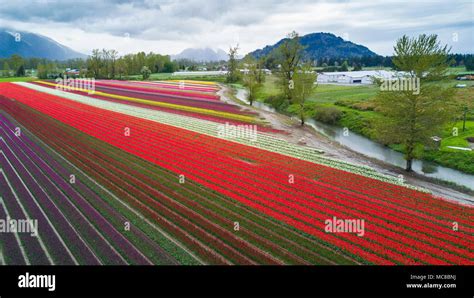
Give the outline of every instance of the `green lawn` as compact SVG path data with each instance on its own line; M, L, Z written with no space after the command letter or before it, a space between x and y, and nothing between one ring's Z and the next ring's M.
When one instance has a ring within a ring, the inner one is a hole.
M459 74L467 72L466 68L464 67L466 66L457 66L455 67L449 67L448 72L451 74Z
M264 101L264 99L270 96L274 96L279 94L280 92L277 86L277 77L274 75L268 75L266 76L265 77L265 82L264 82L262 87L259 91L257 95L257 100Z
M426 151L422 154L424 159L430 160L442 165L460 170L467 173L474 174L474 151L465 151L456 149L448 148L450 146L469 148L469 144L466 138L470 137L474 137L474 120L466 121L466 130L462 132L462 123L460 120L454 124L448 125L444 131L442 136L443 140L442 139L440 150L434 151ZM457 127L457 135L453 135L453 128Z
M4 78L0 78L0 82L19 82L30 81L37 80L37 78L35 77L8 77Z
M457 85L466 85L466 87L462 88L455 88L459 91L457 92L464 90L474 87L474 81L470 81L452 80L448 80L440 83L444 87L454 87Z
M460 147L469 148L468 140L467 142L466 138L470 137L474 137L474 121L466 121L466 130L462 132L463 125L462 121L459 121L453 125L450 125L446 128L441 145L441 150L444 151L455 152L460 151L455 149L447 148L449 146L453 146ZM453 134L457 132L457 136Z
M316 102L335 102L341 100L360 101L367 100L373 98L376 94L378 89L376 86L370 85L343 86L328 84L319 84L316 89L314 95L308 100Z
M334 103L338 101L343 101L358 102L373 99L379 90L377 86L371 85L361 85L345 86L330 84L318 84L314 93L309 99L310 102L323 103ZM263 101L265 98L279 94L279 90L277 84L277 77L274 75L266 76L264 84L257 96L258 100ZM442 83L443 87L453 87L459 84L465 84L466 88L457 88L458 96L474 96L474 81L467 81L449 80Z
M309 99L310 102L324 103L333 102L340 100L366 100L374 97L377 91L377 87L364 85L348 86L343 86L328 84L319 84L316 89L314 94ZM274 96L279 94L279 90L277 84L277 77L274 75L266 76L265 81L261 89L257 95L257 99L261 101L270 96Z

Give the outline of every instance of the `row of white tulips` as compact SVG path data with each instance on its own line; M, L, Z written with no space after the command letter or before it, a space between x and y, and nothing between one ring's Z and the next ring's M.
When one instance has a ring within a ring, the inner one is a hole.
M371 168L363 165L357 165L347 162L321 156L322 151L315 148L293 144L263 132L256 132L256 137L254 138L236 136L231 138L219 134L219 128L222 124L214 122L186 116L154 110L134 106L126 104L111 102L68 92L49 88L29 83L19 82L19 85L30 88L34 90L58 96L100 108L133 116L154 121L165 124L193 131L214 137L220 138L277 153L324 165L365 176L382 181L415 189L426 192L427 190L418 188L404 183L403 180L396 177L382 174Z

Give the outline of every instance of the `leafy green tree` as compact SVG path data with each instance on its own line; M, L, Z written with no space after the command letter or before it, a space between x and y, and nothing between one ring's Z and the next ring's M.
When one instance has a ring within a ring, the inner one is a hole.
M17 77L21 77L25 76L25 70L24 65L20 65L20 66L17 71L16 74Z
M353 66L353 71L361 71L362 69L362 67L360 63L355 63Z
M170 61L165 61L167 62L164 62L163 70L161 70L165 73L173 73L176 69L177 65L174 63Z
M122 76L127 74L127 66L125 62L126 61L122 59L118 59L116 63L116 69L118 76L119 74L119 79L122 79Z
M263 79L260 78L261 74L261 70L258 63L255 59L248 55L244 61L244 64L247 68L247 72L243 76L243 81L244 85L248 88L249 94L248 99L251 106L253 103L256 98L257 93L261 87L261 83L259 82Z
M21 66L23 66L25 62L21 56L14 54L13 54L10 59L13 70L15 73L16 75L19 71ZM24 73L24 69L23 67L23 71Z
M467 71L471 71L474 70L474 56L471 55L467 57L466 58L464 62L465 66Z
M277 67L277 60L274 54L272 53L270 53L270 54L261 58L263 61L263 66L268 69L273 70L275 70Z
M143 66L141 70L141 75L142 73L143 80L148 80L151 74L151 73L150 69L146 66Z
M257 81L259 84L263 84L265 81L265 74L263 70L265 62L265 60L263 57L258 60L257 59L256 66L256 71L257 69L256 77Z
M108 50L104 49L102 49L101 56L101 61L102 61L100 69L100 77L105 78L110 78L109 73L110 75L110 54Z
M470 112L474 110L474 100L473 98L465 97L460 97L456 100L457 102L457 112L461 114L462 115L463 127L462 129L463 133L466 129L466 126L467 116Z
M447 56L449 52L448 46L441 46L436 35L422 35L416 38L411 38L404 36L399 39L394 47L395 55L393 59L394 66L405 74L397 82L412 83L412 87L416 86L417 79L419 80L418 90L414 88L407 88L397 91L380 91L375 100L377 107L384 116L381 120L376 122L376 132L380 140L387 144L397 143L403 145L405 151L406 171L412 171L412 160L417 157L420 148L430 143L431 137L439 133L444 125L448 122L453 112L453 102L454 88L444 88L440 82L445 79L449 64Z
M235 47L230 46L228 56L229 56L227 77L226 79L227 83L235 83L239 81L240 77L240 73L238 69L238 67L237 56L239 48L237 44Z
M5 62L3 66L3 75L7 77L11 76L10 75L11 70L9 65L8 62Z
M282 43L277 50L276 54L278 63L280 64L280 68L278 72L279 80L279 84L285 97L291 102L292 93L290 89L291 88L293 76L297 69L299 63L302 58L302 52L305 48L300 44L299 35L293 30Z
M117 51L113 49L108 51L108 55L110 60L110 76L113 80L115 78L117 70L117 63L118 55L118 51Z
M340 71L346 71L350 70L348 68L348 62L346 61L344 61L341 66L340 69Z
M48 73L46 65L44 65L40 63L37 67L37 77L40 79L47 79Z
M317 73L312 70L311 64L307 63L297 69L293 75L293 80L294 86L290 89L292 101L292 105L291 107L292 111L297 113L302 125L303 126L308 115L309 111L307 111L305 106L308 98L313 94L316 87L315 83L317 79Z
M94 78L100 78L101 71L102 65L102 57L101 53L99 49L94 49L92 50L92 54L89 59L88 57L87 64L87 68L89 72L89 74L88 75L93 77Z

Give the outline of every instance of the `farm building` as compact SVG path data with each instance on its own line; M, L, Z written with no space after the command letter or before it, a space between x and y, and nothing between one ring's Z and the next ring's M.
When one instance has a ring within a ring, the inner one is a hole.
M226 75L227 73L227 71L178 71L173 73L172 72L172 76L217 76Z
M336 72L323 72L318 74L317 83L342 84L373 84L373 77L379 78L383 78L387 79L396 76L396 72L383 70L371 70L367 71L358 71Z
M271 70L267 69L261 69L262 72L266 75L270 75L272 74ZM248 74L249 73L249 69L247 68L242 68L244 69L239 69L240 72L244 74Z

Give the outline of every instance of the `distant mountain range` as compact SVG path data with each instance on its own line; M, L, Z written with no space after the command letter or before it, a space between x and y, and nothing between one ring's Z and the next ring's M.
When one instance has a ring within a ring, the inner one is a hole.
M198 62L221 61L223 60L226 61L228 60L228 54L224 51L220 49L214 50L210 48L187 48L180 53L176 55L172 55L171 57L173 60L186 59Z
M65 60L75 58L87 58L87 55L80 53L53 40L43 35L0 28L0 58L4 58L9 57L13 54L17 54L23 57L28 57L45 58L53 60ZM330 33L312 33L300 37L301 44L306 47L304 53L306 58L320 59L321 58L346 58L368 56L378 56L366 47L342 39L342 38ZM172 60L187 59L198 62L219 61L228 61L228 54L220 48L216 50L209 48L188 48L176 55L171 56ZM281 44L286 39L282 39L275 44L254 51L249 54L257 58L273 53Z
M7 58L14 54L27 58L35 57L36 58L44 58L54 60L65 60L75 58L86 58L87 55L77 52L45 36L33 33L16 31L0 28L0 58Z
M311 59L332 58L347 58L367 56L376 56L378 55L367 48L367 47L343 40L342 38L330 33L324 33L312 33L300 37L300 43L306 47L304 51L304 56ZM275 43L277 44L267 46L262 49L259 49L250 53L248 53L256 58L259 58L275 51L286 39L285 38Z

